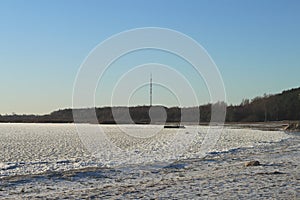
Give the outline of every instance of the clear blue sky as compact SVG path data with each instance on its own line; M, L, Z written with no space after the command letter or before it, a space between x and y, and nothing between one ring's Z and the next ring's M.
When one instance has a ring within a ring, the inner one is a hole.
M96 45L110 36L129 29L141 27L162 27L177 30L190 36L198 42L206 49L218 66L223 78L226 88L228 103L239 104L243 98L250 98L267 93L276 93L286 89L300 86L300 1L296 0L191 0L187 1L169 0L105 0L92 1L74 0L51 0L45 1L35 0L0 0L0 89L1 93L0 104L0 113L46 113L61 108L71 107L73 84L79 67L86 56ZM101 97L97 96L100 106L106 103L101 101ZM207 99L200 100L201 103L207 103ZM138 105L143 102L131 102Z

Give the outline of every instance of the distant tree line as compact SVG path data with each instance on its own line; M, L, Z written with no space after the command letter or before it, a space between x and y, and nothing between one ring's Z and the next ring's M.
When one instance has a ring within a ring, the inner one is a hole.
M272 95L265 95L261 97L257 97L250 101L251 100L244 99L240 105L236 106L227 106L227 114L226 121L231 122L256 122L271 121L294 120L300 120L300 88L296 88L298 89L293 89L284 91L280 94Z
M81 118L75 122L88 123L98 123L105 124L126 123L148 124L152 122L156 123L165 122L174 123L182 121L189 122L201 122L206 123L211 121L211 114L212 106L226 106L225 102L219 102L213 105L208 104L197 107L182 108L176 107L169 108L161 106L155 106L151 107L147 106L125 107L112 107L76 109L75 110L67 109L55 111L47 115L18 115L14 114L10 115L0 115L0 122L36 123L70 123L74 122L73 116L74 112ZM227 106L226 117L226 122L258 122L271 121L294 120L300 120L300 88L296 88L274 95L265 95L261 97L257 97L251 100L244 99L240 105L233 105ZM152 109L155 109L150 118ZM184 118L181 113L186 113Z

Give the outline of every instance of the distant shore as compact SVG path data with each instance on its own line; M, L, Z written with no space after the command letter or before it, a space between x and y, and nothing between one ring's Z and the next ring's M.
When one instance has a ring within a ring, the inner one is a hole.
M286 120L284 121L260 122L225 122L224 124L220 124L221 126L233 128L250 129L254 129L268 131L292 131L292 132L296 131L300 132L297 128L297 130L290 129L290 130L285 129L290 125L293 124L299 124L300 122L298 121L293 120L293 121ZM190 126L188 125L194 126L198 125L203 126L216 125L215 123L203 122L199 123L191 122L184 122L182 123L174 122L172 123L153 123L149 124L141 123L136 123L136 125L177 125L181 124L183 126ZM28 123L29 124L78 124L74 122L57 121L33 122L8 121L2 122L0 120L0 124L14 124L12 123L20 124L24 123L24 124ZM116 125L116 123L99 123L99 125ZM130 125L129 123L119 123L125 125L127 124ZM88 123L81 123L84 124L90 124Z
M128 106L99 107L83 108L77 108L75 109L69 108L57 110L49 114L41 115L20 115L16 114L6 115L0 115L0 122L29 123L70 123L74 122L74 117L79 116L75 121L79 123L108 124L134 124L173 123L188 123L206 125L211 121L213 109L218 109L221 113L226 114L225 120L221 115L219 121L224 121L228 124L237 124L246 126L250 123L252 128L254 124L264 123L264 126L270 126L271 129L281 124L286 125L300 120L300 113L296 111L300 110L300 87L298 88L290 89L274 95L265 95L261 97L257 97L251 100L245 98L240 105L229 105L224 102L220 102L210 103L203 105L187 107L167 107L163 105L155 105L151 106L147 105L126 107ZM150 113L155 114L150 117ZM116 114L118 119L116 122L116 115Z

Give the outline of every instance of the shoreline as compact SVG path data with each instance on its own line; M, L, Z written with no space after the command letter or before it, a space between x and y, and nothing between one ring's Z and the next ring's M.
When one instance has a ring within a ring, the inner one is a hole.
M299 121L293 120L285 120L284 121L280 121L258 122L225 122L223 125L221 122L220 126L222 126L232 128L236 128L253 129L269 131L287 131L289 132L300 131L300 130L284 130L284 128L291 124L298 123L299 123ZM71 124L77 125L75 124L94 125L105 125L109 126L120 125L150 125L148 126L155 125L159 125L163 126L168 125L177 125L179 124L185 126L214 126L218 126L218 124L213 123L215 122L209 123L202 123L204 122L196 123L191 122L175 123L157 123L149 124L137 123L133 124L127 123L120 123L116 124L106 123L85 123L63 122L0 122L0 124L46 124L44 125L51 124L55 125L62 124L68 124L73 125Z

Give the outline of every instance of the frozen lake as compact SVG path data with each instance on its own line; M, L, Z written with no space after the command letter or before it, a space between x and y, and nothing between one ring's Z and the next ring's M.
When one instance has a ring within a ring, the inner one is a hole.
M265 168L278 167L274 162L279 159L294 159L299 150L295 138L300 139L297 135L287 134L281 131L263 131L257 130L224 128L213 146L209 146L204 153L203 148L207 132L213 135L214 130L207 127L193 126L188 126L184 129L165 129L157 125L92 125L82 124L77 127L73 124L0 124L0 176L2 185L0 189L0 197L11 197L21 195L25 197L47 196L49 194L61 194L63 189L70 188L67 194L76 197L86 197L90 190L94 190L96 197L106 198L102 191L109 191L109 197L138 197L133 194L128 196L119 191L128 191L124 188L136 184L140 187L148 187L148 183L160 182L157 186L164 188L164 186L182 179L188 181L184 184L188 187L197 184L204 184L215 179L216 183L220 181L220 177L233 173L232 169L242 170L243 162L253 158L263 159L267 164ZM171 188L167 190L162 189L162 193L149 192L145 191L139 194L155 197L160 194L174 196L180 188ZM288 148L287 141L293 141L294 146L289 147L295 150L289 155L285 155L281 157L276 157L275 150L281 153ZM298 194L296 186L291 186L291 192L286 195L293 197ZM189 195L183 197L195 198L198 190L191 190ZM213 173L209 178L199 174L208 172ZM292 177L299 181L297 174L293 172ZM259 167L257 173L264 173L263 168ZM214 189L210 188L202 192L209 196L209 189ZM191 181L196 177L200 178L197 182ZM247 168L243 173L251 173ZM30 181L23 183L23 179ZM108 189L103 188L106 184ZM286 161L281 160L279 164ZM298 163L294 163L298 168Z

